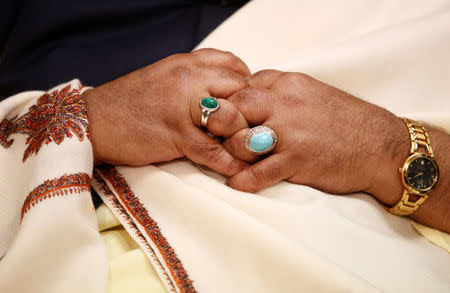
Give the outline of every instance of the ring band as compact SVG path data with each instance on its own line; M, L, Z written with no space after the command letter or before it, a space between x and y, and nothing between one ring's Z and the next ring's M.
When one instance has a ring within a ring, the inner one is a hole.
M205 97L200 101L201 115L201 122L200 120L201 127L207 128L208 120L211 113L217 111L220 105L216 98L212 97Z
M247 134L245 140L245 147L247 151L251 154L256 155L262 155L266 154L270 152L275 148L278 141L278 138L274 130L266 126L256 126L258 127L251 128Z

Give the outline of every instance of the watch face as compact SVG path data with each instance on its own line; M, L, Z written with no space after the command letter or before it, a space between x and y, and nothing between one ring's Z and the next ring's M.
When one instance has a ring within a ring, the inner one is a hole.
M414 158L410 161L405 175L408 183L412 188L421 191L426 191L431 189L435 184L437 180L438 176L438 169L437 165L434 160L424 155L422 155Z

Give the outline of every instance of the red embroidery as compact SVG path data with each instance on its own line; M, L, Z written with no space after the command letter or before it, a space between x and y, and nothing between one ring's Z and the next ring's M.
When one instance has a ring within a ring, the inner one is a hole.
M189 277L180 260L177 256L174 250L170 245L167 240L162 234L157 222L150 217L147 210L133 192L126 181L114 167L110 166L104 166L95 170L94 178L102 185L103 191L108 190L107 193L111 193L108 186L101 176L107 179L112 185L117 194L127 209L144 229L146 233L156 246L163 257L179 290L182 292L195 293L196 291L193 285L193 281L189 279Z
M38 153L44 143L47 144L54 142L58 145L62 143L65 137L71 138L73 132L80 142L84 140L84 131L89 139L87 113L85 104L78 89L71 89L70 84L61 90L45 94L38 99L36 104L30 107L28 112L17 119L17 116L9 120L5 118L0 124L0 143L3 147L7 148L11 146L14 140L9 138L10 135L18 133L28 135L26 142L28 146L24 152L23 159L24 163L30 155Z
M159 259L158 259L154 250L149 243L145 238L138 228L136 224L128 214L125 209L113 193L107 184L102 178L99 174L99 172L94 171L94 178L96 182L106 198L111 204L113 208L117 211L128 226L133 232L148 253L159 267L161 272L163 273L170 286L170 291L176 292L176 288Z
M23 204L21 218L23 218L24 214L29 211L31 207L33 207L40 202L46 199L57 196L61 196L76 193L74 194L80 193L84 191L90 191L90 186L91 180L89 175L85 173L77 173L68 175L64 174L63 176L51 180L47 180L42 184L35 188L29 193Z

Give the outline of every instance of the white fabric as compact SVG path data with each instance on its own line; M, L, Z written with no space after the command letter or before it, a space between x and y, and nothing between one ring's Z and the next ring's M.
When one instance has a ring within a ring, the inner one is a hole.
M35 203L21 218L22 206L28 194L34 189L48 180L61 177L62 175L82 172L91 176L93 164L92 148L88 138L80 141L74 137L70 139L66 137L60 145L54 143L44 144L37 154L33 154L23 163L22 158L26 145L26 136L22 134L13 134L8 138L15 140L9 148L0 147L0 292L18 293L29 292L106 292L107 254L103 241L98 232L95 212L89 190L84 190L78 193L72 190L73 195L68 188L60 190L66 194L44 199ZM44 92L26 92L9 98L0 103L0 121L24 115ZM53 90L58 90L68 85L73 89L79 89L80 85L79 81L75 80L70 83L62 85Z
M448 292L450 288L450 256L442 249L430 243L416 232L406 219L389 214L373 199L366 195L332 196L310 188L283 182L256 195L238 192L223 185L224 178L184 161L140 168L119 168L119 172L126 178L131 188L140 198L181 260L199 292L348 292L364 292L380 290L390 292ZM277 1L260 0L251 2L229 19L207 38L199 47L211 47L231 51L248 63L253 72L267 68L303 72L385 107L397 114L424 120L450 130L450 104L448 96L450 83L450 9L449 1L313 1L289 0Z

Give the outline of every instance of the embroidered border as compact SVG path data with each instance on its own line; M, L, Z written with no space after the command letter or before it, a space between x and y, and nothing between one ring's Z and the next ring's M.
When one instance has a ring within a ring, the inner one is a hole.
M170 284L172 292L176 292L176 288L160 261L157 257L155 252L143 235L140 231L135 223L129 215L125 209L119 201L115 196L107 184L99 174L100 173L94 170L94 182L98 184L99 188L103 191L103 195L111 204L118 212L128 225L140 241L141 244L145 246L145 248L155 262L157 263L169 284Z
M192 293L196 293L193 282L189 277L180 260L177 256L174 250L170 245L167 240L162 234L157 222L150 217L148 212L139 199L133 192L130 187L120 173L113 166L105 166L94 170L97 172L111 183L114 189L128 210L144 229L146 233L156 246L168 267L172 276L181 292ZM102 185L105 186L106 182ZM98 174L93 175L97 176Z
M0 122L0 145L7 149L13 144L14 140L9 138L12 135L18 133L28 135L26 142L27 147L24 152L22 160L24 163L33 153L37 155L43 144L54 142L59 145L63 142L65 137L71 138L73 134L77 137L79 141L83 141L85 136L89 139L88 125L86 105L80 94L80 89L71 89L71 84L60 90L56 90L51 93L46 93L39 98L36 103L30 107L27 113L17 118L17 116L11 119L5 119Z
M75 193L76 194L86 191L89 192L91 180L89 175L85 173L77 173L69 175L65 174L63 176L49 180L43 181L45 182L32 190L28 195L23 204L22 208L21 219L23 218L24 214L30 210L32 206L33 207L44 200L49 199L56 196L62 196Z

